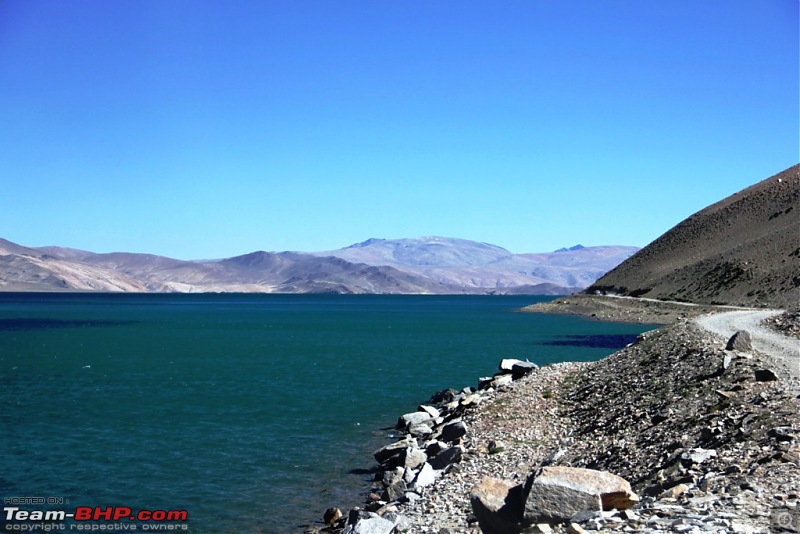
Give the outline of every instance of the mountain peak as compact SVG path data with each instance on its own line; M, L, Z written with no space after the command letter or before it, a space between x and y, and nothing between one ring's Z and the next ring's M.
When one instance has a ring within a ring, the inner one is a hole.
M587 248L580 244L576 245L568 248L564 247L557 250L554 252L563 252L576 251L581 250Z
M367 240L347 246L346 249L362 248L381 243L387 240L380 238L369 238Z

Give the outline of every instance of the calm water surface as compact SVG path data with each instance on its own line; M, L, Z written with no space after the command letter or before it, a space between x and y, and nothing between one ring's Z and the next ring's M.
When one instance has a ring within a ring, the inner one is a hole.
M187 510L191 532L286 532L319 519L327 506L355 506L366 487L363 476L350 471L372 466L371 451L387 442L385 427L440 389L475 385L479 376L491 375L502 357L528 358L540 364L601 358L651 326L593 322L574 317L516 313L517 308L543 299L534 297L466 296L218 295L57 295L0 293L0 454L0 496L64 497L73 506L125 506L136 509Z

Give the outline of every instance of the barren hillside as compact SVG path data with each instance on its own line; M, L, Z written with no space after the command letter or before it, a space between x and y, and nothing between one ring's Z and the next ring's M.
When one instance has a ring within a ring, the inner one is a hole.
M667 300L677 300L708 304L724 304L797 308L800 303L800 165L796 165L714 204L687 218L589 287L585 293L609 293Z

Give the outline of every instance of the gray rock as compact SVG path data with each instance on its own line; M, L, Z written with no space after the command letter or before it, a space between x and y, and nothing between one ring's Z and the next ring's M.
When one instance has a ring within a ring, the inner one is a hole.
M717 456L717 451L713 449L708 449L696 448L682 453L681 458L683 464L689 466L695 464L700 464L705 462L708 460Z
M526 363L521 360L517 359L502 359L498 366L499 370L504 373L513 373L513 366L516 364L522 364Z
M365 512L361 512L352 524L348 518L348 524L342 534L391 534L396 526L394 522L383 518L373 513Z
M382 478L382 483L385 488L391 485L404 478L405 469L402 467L397 467L397 468L384 471Z
M426 454L430 457L434 456L444 450L448 448L448 445L442 442L437 440L433 440L433 441L427 444L425 450Z
M729 354L725 354L723 358L723 362L722 366L723 370L728 370L731 366L733 360L733 356Z
M383 500L388 502L400 500L404 495L408 488L404 480L401 479L396 481L390 485L386 487L381 497Z
M413 444L417 444L415 440L408 439L404 439L385 446L372 453L378 463L382 463L394 456L398 455L403 451Z
M412 526L411 523L407 517L403 515L396 512L387 512L382 517L387 520L392 522L394 525L394 532L398 533L410 531Z
M492 387L492 383L494 379L494 377L480 377L478 380L478 389L481 390L486 389L490 387Z
M425 463L420 470L415 479L413 483L413 488L423 488L429 486L435 482L436 477L436 473L433 467L429 463Z
M404 454L403 462L403 466L408 469L415 469L419 467L426 462L428 458L425 452L417 448L413 447L409 447Z
M405 468L403 474L402 478L406 483L407 484L411 484L415 478L417 474L417 470L413 469Z
M429 414L433 420L437 418L441 415L439 410L434 407L426 405L423 405L419 406L418 411L424 412Z
M398 420L397 427L402 429L406 429L417 424L424 424L430 422L433 418L428 412L417 411L419 412L413 412L402 415Z
M733 334L726 345L726 350L744 352L752 352L752 341L750 333L744 329Z
M501 534L517 534L522 531L523 509L522 485L516 485L511 482L493 478L485 478L473 488L470 494L470 501L472 509L481 529L484 533Z
M462 446L453 446L441 452L427 461L434 469L438 470L445 469L447 466L461 461L463 457L464 449Z
M446 442L452 442L464 436L467 431L467 425L461 420L449 423L442 428L440 439Z
M524 519L526 524L542 522L552 522L567 521L579 512L629 508L638 502L638 496L632 492L630 485L625 479L607 472L588 469L567 467L543 467L530 475L525 484L526 497L524 511Z
M588 511L602 511L602 503L599 495L594 489L583 486L579 481L571 480L553 480L549 477L538 475L526 482L526 498L523 517L526 524L537 523L543 521L567 521L579 512Z
M513 381L513 375L509 374L504 374L496 376L492 379L491 386L496 389L500 389L511 385Z
M433 434L433 430L429 424L423 423L415 423L410 426L407 431L411 436L424 439L432 435Z
M326 525L331 525L335 523L342 517L342 513L340 509L335 507L333 507L326 510L324 514L323 519Z
M511 372L516 377L520 377L526 375L539 368L539 366L532 362L524 361L526 362L518 362L513 364Z

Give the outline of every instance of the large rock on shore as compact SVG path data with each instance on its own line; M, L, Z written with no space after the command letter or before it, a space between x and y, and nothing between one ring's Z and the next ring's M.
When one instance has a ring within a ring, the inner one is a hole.
M383 517L375 513L369 512L354 508L349 513L345 527L341 534L395 534L408 531L411 526L408 520L404 515L396 513L386 513Z
M522 485L515 485L511 482L494 478L485 478L471 490L470 501L473 511L483 533L488 534L518 534L522 528L523 504Z
M381 464L404 451L410 447L416 445L416 440L409 438L407 438L387 445L374 452L373 455L377 462Z
M574 515L580 512L630 508L639 500L626 480L609 472L581 468L559 467L544 467L531 474L525 484L525 492L524 522L530 524L545 521L567 521Z
M470 497L471 506L483 532L487 534L517 534L525 527L539 523L555 523L568 521L577 514L584 512L599 512L605 510L630 508L639 501L626 480L612 473L581 468L563 467L543 467L532 473L523 485L515 485L510 482L493 478L485 478L473 488Z

